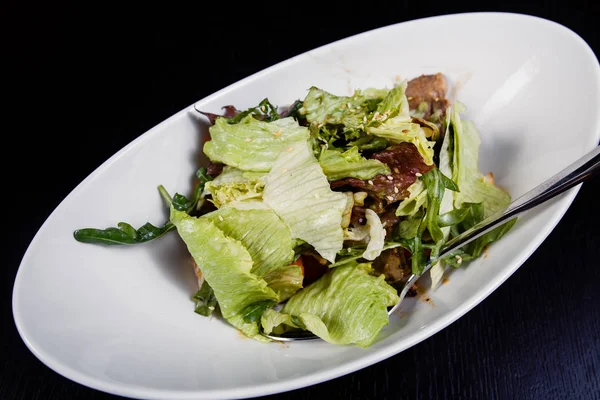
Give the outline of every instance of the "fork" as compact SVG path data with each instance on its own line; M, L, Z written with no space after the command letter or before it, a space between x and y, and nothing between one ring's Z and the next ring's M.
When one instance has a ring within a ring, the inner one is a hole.
M440 260L499 226L515 218L522 213L543 203L590 178L600 167L600 147L597 147L564 169L515 200L505 210L492 215L446 243L436 260ZM291 331L280 335L261 333L265 337L279 341L295 341L320 339L309 331ZM424 270L420 275L412 274L403 285L399 295L399 302L388 310L388 315L394 313L400 306L408 291L418 280L421 276L431 268L432 263L429 259Z

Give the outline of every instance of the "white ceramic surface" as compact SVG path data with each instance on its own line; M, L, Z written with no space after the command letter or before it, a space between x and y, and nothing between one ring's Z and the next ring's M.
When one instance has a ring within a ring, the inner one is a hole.
M242 338L232 327L218 319L195 315L190 297L196 290L192 267L176 234L171 234L157 242L135 247L102 247L75 242L71 234L77 228L111 226L123 219L137 226L145 222L162 223L167 214L155 187L163 183L168 190L189 193L192 177L201 159L201 134L205 134L206 124L190 106L136 139L91 174L55 210L36 235L22 260L14 287L13 308L16 325L27 346L44 363L62 375L87 386L125 396L153 399L242 398L289 390L338 377L390 357L432 335L466 313L508 278L546 238L576 195L576 188L521 218L511 233L490 248L488 257L452 273L449 283L430 295L435 306L410 299L382 332L379 340L369 349L335 346L319 341L283 345L279 343L263 344ZM349 94L355 88L392 85L400 78L409 78L423 73L444 72L456 89L455 96L469 107L467 116L476 122L482 138L480 166L483 172L493 171L498 182L517 197L596 146L600 129L600 68L594 54L581 38L561 25L529 16L491 13L450 15L403 23L368 32L310 51L249 77L196 103L203 110L215 112L228 103L245 109L267 96L275 104L283 105L303 96L312 84L338 94Z

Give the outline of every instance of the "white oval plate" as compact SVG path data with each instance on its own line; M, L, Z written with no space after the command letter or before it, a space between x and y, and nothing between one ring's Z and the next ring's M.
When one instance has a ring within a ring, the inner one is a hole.
M176 233L139 247L102 247L75 242L71 233L77 228L111 226L124 219L138 227L148 220L159 225L168 216L155 187L163 183L168 190L188 193L201 157L201 136L206 134L206 122L190 106L136 139L93 172L57 208L39 230L22 260L14 286L13 309L16 325L27 346L41 361L65 377L100 390L131 397L154 399L243 398L285 391L331 379L381 361L427 338L466 313L508 278L546 238L573 200L577 188L521 218L513 230L490 249L486 257L450 274L450 282L431 294L434 305L409 300L371 348L338 347L319 341L289 344L262 344L242 337L230 326L216 318L208 319L194 314L191 298L197 287L185 250ZM310 51L251 76L196 103L201 110L219 112L222 105L232 104L245 109L266 97L279 106L303 97L312 84L338 94L350 94L354 88L392 86L397 80L440 71L446 75L456 89L456 98L468 106L467 116L478 125L482 139L480 168L485 172L493 171L498 183L518 197L591 149L598 143L600 128L600 68L593 53L580 37L564 27L548 21L524 15L475 13L450 15L407 22L374 30Z

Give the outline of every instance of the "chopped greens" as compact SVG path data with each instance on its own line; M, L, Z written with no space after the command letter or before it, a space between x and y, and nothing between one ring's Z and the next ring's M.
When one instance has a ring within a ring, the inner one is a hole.
M190 197L177 193L172 198L161 185L158 190L170 208L170 219L160 227L147 223L136 229L124 221L105 229L78 229L73 235L80 242L113 245L128 245L149 242L175 229L194 260L201 288L193 295L196 313L208 317L218 310L221 317L248 337L264 342L270 341L263 333L281 334L291 330L309 331L330 343L366 347L376 341L381 329L389 323L387 309L399 301L396 284L405 282L410 274L421 275L429 264L432 287L439 285L448 266L457 268L481 256L487 246L503 237L515 223L514 219L450 254L441 254L448 241L508 206L511 196L495 184L492 174L485 175L478 170L480 138L472 122L461 119L462 105L449 103L445 96L447 86L442 74L418 77L419 84L403 81L390 88L364 88L344 97L313 86L301 98L280 109L266 98L242 112L231 105L223 106L224 115L202 112L210 121L209 136L202 149L210 164L196 173L197 182Z

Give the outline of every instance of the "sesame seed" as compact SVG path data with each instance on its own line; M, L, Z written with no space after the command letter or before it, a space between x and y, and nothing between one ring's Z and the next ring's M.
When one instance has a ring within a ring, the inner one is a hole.
M385 197L390 201L393 201L394 197L393 199L393 196L389 195Z
M372 180L368 180L368 184L371 185L373 185L373 181Z
M216 307L212 306L207 307L212 311L215 309L215 308Z
M461 264L462 262L462 257L461 257L457 255L455 257L457 261L458 264Z
M277 131L274 135L275 137L279 137L281 135L281 131Z
M220 221L223 221L224 219L220 214L218 217Z
M265 106L261 106L260 108L262 109L260 110L264 112L265 110Z
M422 175L422 174L418 172L414 174L416 175L414 176L421 177Z
M393 170L395 173L399 173L399 169L396 167L394 167Z
M399 191L397 187L394 187L394 191L396 194L400 192Z
M363 122L366 123L367 122L367 118L365 115L363 118Z
M392 175L387 175L387 179L391 181L394 179Z

